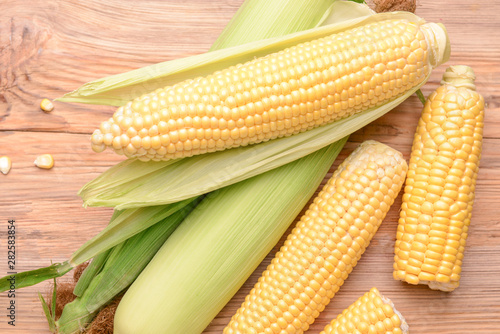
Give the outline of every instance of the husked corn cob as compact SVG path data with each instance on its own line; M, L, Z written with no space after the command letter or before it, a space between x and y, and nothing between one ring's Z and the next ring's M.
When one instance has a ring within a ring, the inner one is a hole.
M387 298L380 294L377 288L373 288L346 309L326 326L320 334L346 334L350 333L367 334L404 334L409 333L409 328L404 318L395 308L394 304Z
M442 84L427 100L415 134L397 233L395 248L394 278L413 284L428 284L430 288L446 291L451 291L459 286L461 268L474 198L474 193L481 153L484 111L484 99L475 89L474 81L475 77L472 69L466 66L451 66L444 74Z
M225 334L244 333L303 333L329 302L357 263L385 216L403 184L407 168L406 162L399 152L383 144L373 141L366 141L341 164L316 198L313 203L289 236L282 247L224 330Z
M257 143L302 132L341 119L370 108L379 106L403 94L423 82L437 61L431 47L446 34L441 26L431 23L413 23L404 19L392 19L369 24L291 47L281 51L201 77L181 82L144 95L121 107L93 133L91 140L93 151L100 152L109 147L118 153L144 160L168 160Z

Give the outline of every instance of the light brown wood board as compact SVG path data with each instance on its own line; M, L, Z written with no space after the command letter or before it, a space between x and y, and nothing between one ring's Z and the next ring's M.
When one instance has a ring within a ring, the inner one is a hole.
M15 219L17 228L16 271L29 270L62 261L107 224L112 213L110 208L83 208L77 190L123 158L110 152L95 154L90 149L89 136L101 121L111 116L115 108L56 102L54 111L48 115L39 110L41 98L56 98L88 81L163 61L206 52L241 4L243 0L154 0L140 1L106 0L29 1L3 0L0 4L0 155L8 155L12 160L12 171L7 175L0 175L0 276L8 272L6 243L8 219ZM500 2L483 0L476 1L454 0L433 1L419 0L416 13L428 21L444 23L453 45L450 61L436 69L422 91L426 96L436 88L447 65L462 64L471 66L476 73L478 90L484 95L487 105L484 136L484 146L460 288L453 293L435 292L423 286L411 286L392 280L393 249L401 194L398 198L367 251L347 281L307 333L319 333L324 325L371 287L376 286L393 301L409 322L412 334L427 333L500 333L500 152L500 51L499 24ZM413 96L390 113L352 135L331 171L363 140L375 139L399 149L408 159L414 132L421 110L417 97ZM6 314L9 299L5 293L0 295L0 333L49 333L37 295L38 290L45 293L49 290L49 283L36 285L16 292L16 327L8 326ZM279 247L280 242L204 332L220 333ZM41 153L52 153L57 164L52 170L40 170L33 165L34 158Z

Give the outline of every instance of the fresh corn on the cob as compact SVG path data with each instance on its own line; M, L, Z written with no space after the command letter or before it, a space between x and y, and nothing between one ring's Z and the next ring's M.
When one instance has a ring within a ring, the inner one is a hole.
M346 309L326 326L320 334L345 334L349 333L368 334L405 334L409 333L409 327L404 318L396 309L392 301L382 295L377 288L373 288Z
M383 144L373 141L366 141L341 164L288 237L283 246L224 330L225 334L244 333L301 333L308 328L338 290L359 260L402 187L407 169L407 165L401 153Z
M168 160L252 144L299 133L383 104L401 95L422 83L438 61L434 49L435 45L447 40L444 28L440 25L429 23L414 23L404 19L389 19L368 24L305 43L216 72L211 75L188 80L163 88L142 96L121 107L92 134L91 141L93 150L100 153L108 146L118 153L144 160Z
M474 81L475 77L472 69L466 66L451 66L444 74L441 86L429 96L418 124L414 139L400 217L395 248L394 278L413 284L428 284L430 288L446 291L451 291L459 286L461 268L471 215L482 144L484 109L484 99L475 89Z

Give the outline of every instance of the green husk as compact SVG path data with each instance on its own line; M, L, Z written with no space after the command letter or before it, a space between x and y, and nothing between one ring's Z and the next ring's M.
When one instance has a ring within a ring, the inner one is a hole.
M153 259L127 291L121 301L115 314L114 332L118 334L135 333L200 333L231 298L279 240L317 188L345 143L345 139L299 160L231 186L223 188L207 196L192 212L166 242Z
M132 236L146 229L164 219L178 212L185 212L186 207L189 211L193 204L197 202L198 198L196 196L180 201L166 205L150 206L139 208L116 211L110 223L97 235L87 242L71 255L69 262L75 266L88 260L98 254L126 240Z
M112 249L116 248L118 247L114 247L102 252L95 256L92 260L87 266L80 276L74 289L73 294L78 297L81 297L84 292L90 284L93 278L101 271L105 264Z
M281 36L291 33L320 26L332 10L332 5L335 0L318 0L308 1L286 0L277 1L261 0L253 0L251 1L245 1L240 7L227 26L212 45L210 50L217 50L252 41Z
M15 285L16 289L19 289L37 284L46 280L62 276L74 268L67 261L60 263L55 263L49 266L29 271L21 272L14 275L9 275L0 278L0 293L9 290L10 286L10 279L14 276L15 278Z
M420 89L416 92L416 93L419 99L424 106L425 104L426 100L424 95L423 94Z
M15 276L16 285L16 289L19 289L37 284L46 280L62 276L78 265L93 258L130 238L140 232L173 215L186 215L198 201L196 197L180 202L162 206L155 206L119 211L115 211L108 226L96 236L79 248L68 260L61 263L55 263L50 266L28 271L17 273L16 275L10 275L0 278L0 292L9 290L10 286L10 277ZM90 266L95 272L99 271L105 259L105 255L100 255L96 263ZM88 274L83 276L82 286L88 283L87 280L93 278L92 274L88 279Z
M280 6L279 1L252 0L247 2L252 4L245 7L251 8L254 3L266 4L279 12L265 11L259 14L259 19L254 19L256 24L262 26L257 35L251 29L233 36L224 44L230 47L193 56L160 63L96 80L85 84L76 90L66 94L57 100L65 102L71 102L120 106L135 98L159 88L174 84L180 81L206 75L233 65L251 60L255 57L263 56L302 42L332 34L363 23L363 18L374 13L366 6L351 2L331 0L329 8L324 0L309 0L310 10L305 11L299 22L291 22L295 18L288 18L287 11L298 4L302 6L299 1L283 0L289 7L282 7L283 13L279 10ZM279 31L288 35L274 35L279 32L273 24L275 17L282 15L278 18L283 26ZM398 17L404 17L407 13L411 19L422 20L411 13L401 12ZM336 14L338 10L341 14L349 13L346 18ZM238 29L233 22L227 29ZM260 33L265 30L269 31L270 35L264 36ZM312 21L317 25L316 29L309 25ZM318 26L328 22L329 26Z
M59 333L76 333L90 323L97 312L132 283L186 216L190 211L185 208L173 214L167 218L114 247L105 255L105 261L98 271L91 267L92 263L87 268L78 282L74 294L78 296L75 300L65 306L62 314L55 324ZM80 285L84 276L89 278L84 285Z
M50 332L54 332L56 331L55 322L55 310L53 309L51 310L43 297L41 293L38 293L38 297L42 305L42 308L44 312L44 314L48 322ZM55 278L54 280L53 291L56 291L56 286L57 284Z

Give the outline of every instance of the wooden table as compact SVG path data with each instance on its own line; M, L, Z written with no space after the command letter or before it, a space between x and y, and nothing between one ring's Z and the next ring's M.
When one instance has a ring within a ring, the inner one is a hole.
M76 194L80 187L123 158L110 152L95 155L90 149L89 136L99 123L110 116L115 108L55 102L55 110L48 115L39 110L41 98L56 98L88 81L163 61L205 52L241 4L243 0L168 0L126 1L122 0L88 1L65 0L25 1L3 0L0 7L0 155L10 155L13 164L11 173L0 176L0 276L8 271L6 246L8 219L16 220L16 271L24 271L62 261L107 224L112 212L109 208L83 208L81 200ZM308 332L318 334L325 324L372 286L376 286L392 300L406 317L413 333L500 333L500 152L500 46L498 17L500 2L453 0L434 1L420 0L416 13L429 21L445 23L452 42L452 56L448 63L436 69L422 91L426 96L437 86L447 64L464 64L472 66L477 76L477 88L485 97L487 105L484 145L473 213L460 288L452 293L431 291L424 286L409 286L392 279L393 247L401 196L396 202L362 259L334 299ZM414 95L399 107L377 121L352 135L339 160L345 158L362 140L375 139L400 149L408 159L413 135L422 107ZM36 292L47 293L50 284L46 283L16 291L16 327L7 325L6 310L9 300L4 292L0 296L0 333L49 333ZM206 330L206 333L220 333L270 260L278 245ZM41 153L52 153L57 164L50 170L40 170L33 165L34 158Z

